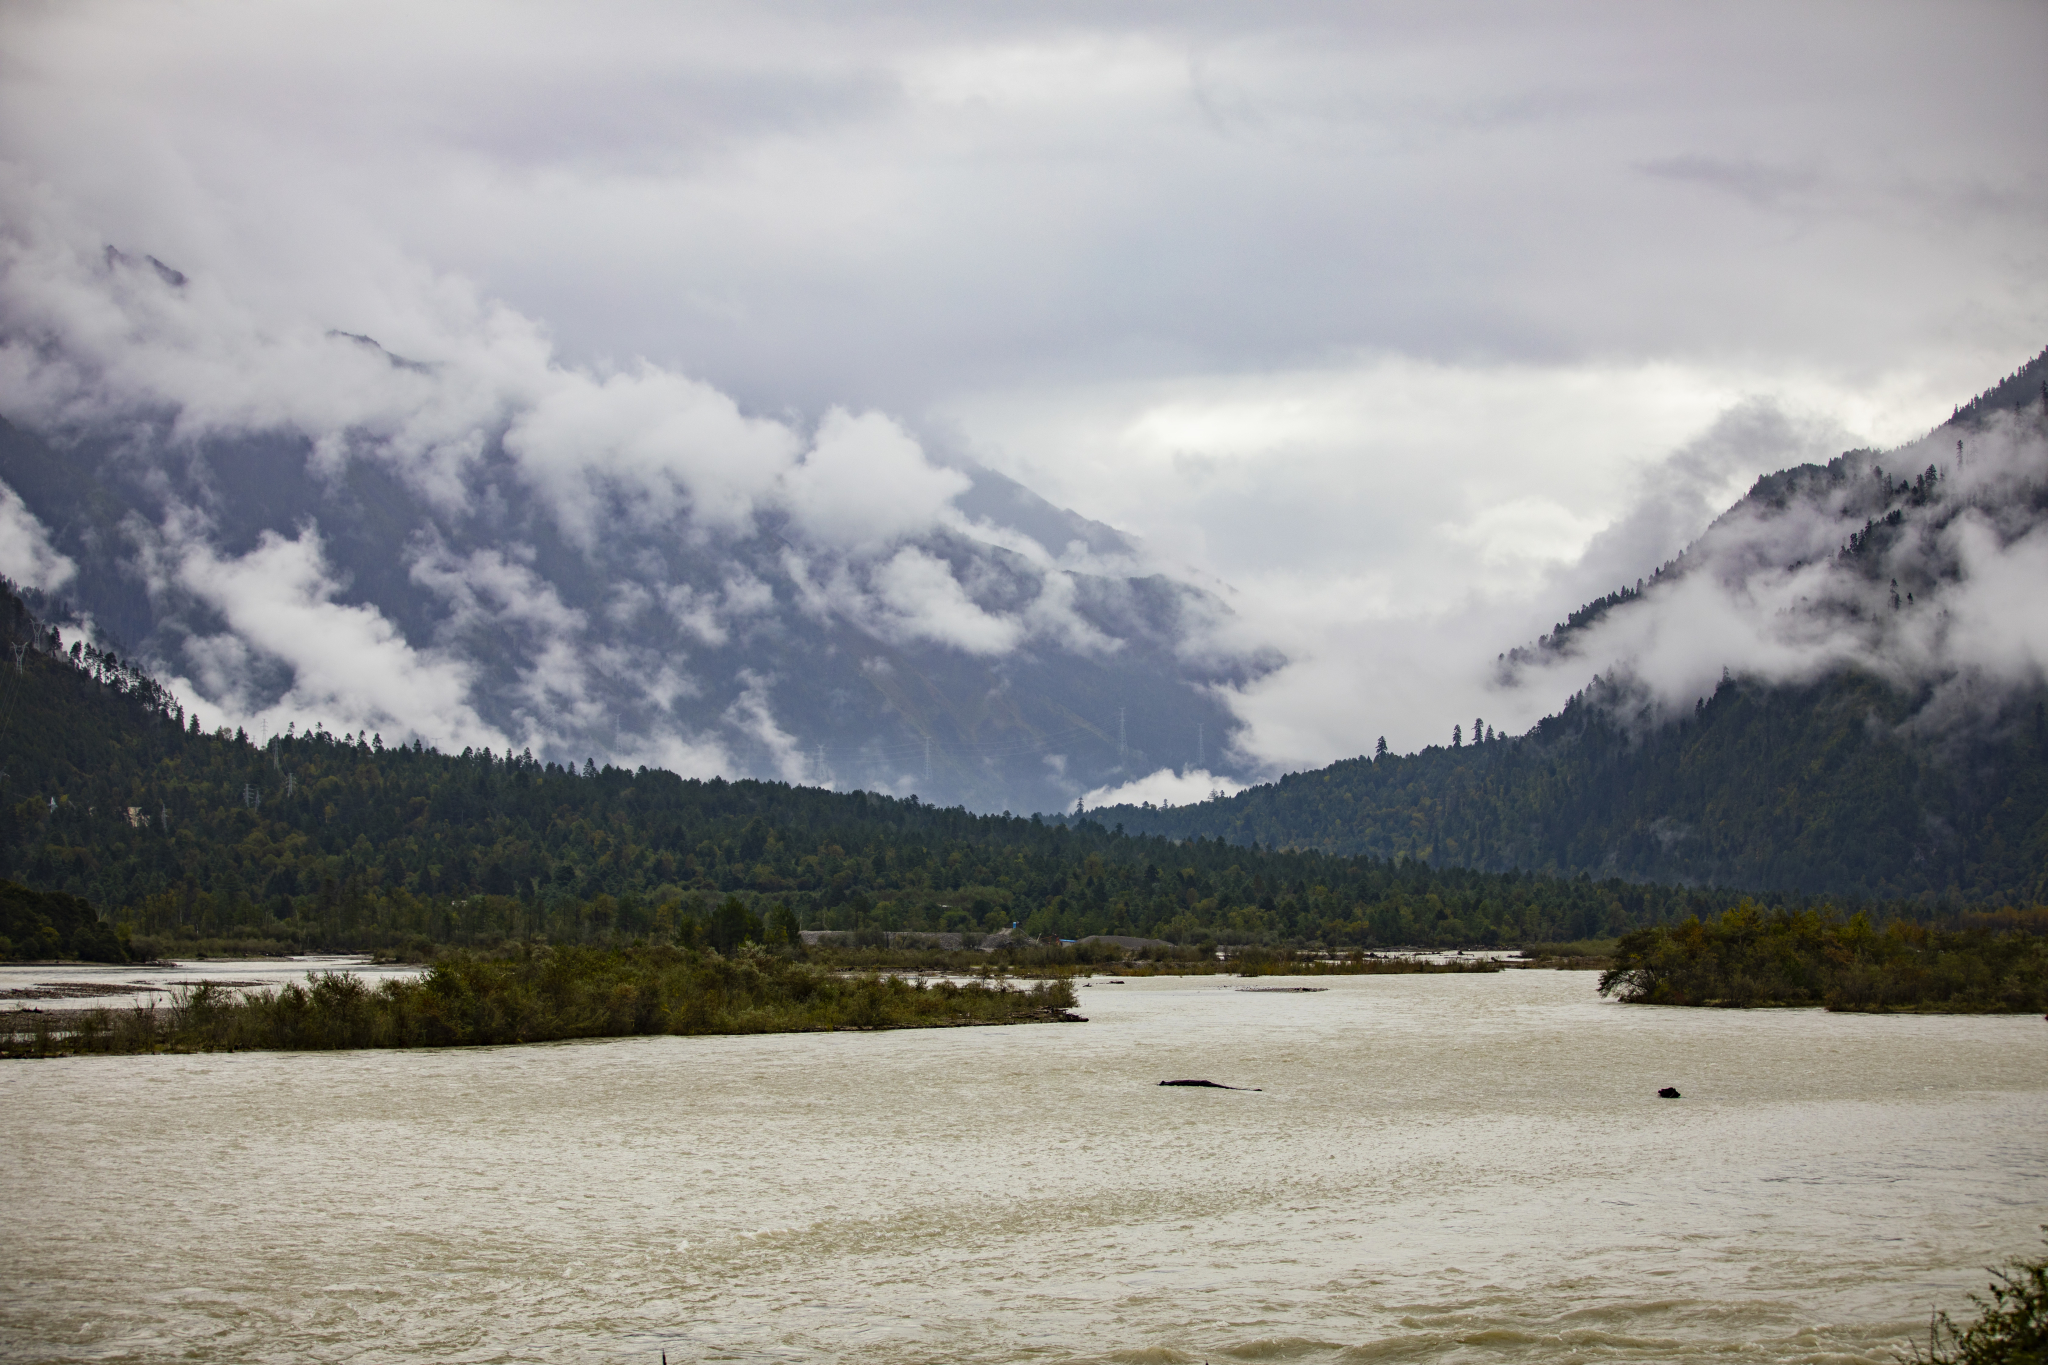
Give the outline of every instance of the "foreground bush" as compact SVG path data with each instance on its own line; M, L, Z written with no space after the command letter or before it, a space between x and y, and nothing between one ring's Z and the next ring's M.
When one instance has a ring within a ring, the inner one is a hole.
M1064 1019L1076 999L1068 982L1054 980L1023 991L1004 985L915 982L888 976L841 977L759 951L744 950L735 957L675 948L588 949L540 947L503 961L455 957L437 962L419 979L387 980L373 988L353 974L310 975L307 983L241 997L208 983L195 987L167 1011L96 1012L82 1020L65 1050L136 1051L162 1046L204 1049L311 1049L476 1045L649 1034L757 1033L1018 1023ZM57 1046L47 1035L30 1041L34 1051Z
M1878 932L1862 914L1842 921L1811 911L1769 914L1747 901L1717 917L1633 931L1618 940L1613 966L1601 975L1599 991L1632 1003L1729 1006L1820 1005L1842 1011L2031 1012L2048 1008L2048 940L2023 928L1942 930L1898 920Z
M1912 1359L1936 1365L2048 1365L2048 1257L2015 1261L2002 1271L1995 1271L1988 1298L1978 1294L1970 1297L1981 1313L1977 1321L1959 1329L1946 1312L1938 1314L1930 1332L1929 1351L1923 1355L1916 1349Z

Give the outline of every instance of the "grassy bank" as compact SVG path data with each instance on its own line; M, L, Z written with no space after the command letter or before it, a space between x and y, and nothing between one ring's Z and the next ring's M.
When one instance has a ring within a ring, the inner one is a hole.
M1878 931L1862 915L1836 920L1812 911L1770 914L1746 902L1718 917L1635 931L1620 938L1612 966L1601 975L1600 991L1631 1003L1734 1007L1822 1005L1837 1011L1976 1013L2037 1012L2048 1008L2048 940L2039 915L1991 917L1946 930L1897 920Z
M1527 964L1541 969L1605 971L1613 965L1617 944L1616 939L1591 939L1562 943L1539 943L1522 945L1521 956Z
M1359 954L1337 957L1271 952L1219 961L1181 965L1146 962L1131 964L1117 971L1119 976L1206 975L1251 977L1304 976L1320 977L1335 976L1435 974L1488 974L1506 970L1507 964L1498 960L1478 958L1435 962L1413 958Z
M1360 950L1347 953L1254 945L1154 946L1135 951L1101 943L1062 944L1023 940L988 951L956 950L909 946L808 946L807 960L839 971L940 972L968 976L1037 978L1098 975L1149 976L1381 975L1390 974L1493 972L1521 963L1476 957L1439 963Z
M301 984L240 997L206 983L193 988L168 1007L84 1012L62 1036L46 1028L0 1040L7 1054L242 1049L292 1050L480 1045L653 1034L761 1033L1022 1023L1063 1020L1076 997L1063 979L1019 990L999 983L924 983L877 975L843 976L768 953L744 950L733 957L677 948L541 948L494 960L455 956L439 960L421 977L369 985L351 974L321 974Z

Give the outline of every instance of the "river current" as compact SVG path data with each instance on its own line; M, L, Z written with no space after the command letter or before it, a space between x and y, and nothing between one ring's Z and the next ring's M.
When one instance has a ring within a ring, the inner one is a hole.
M2048 1023L2037 1017L1883 1017L1627 1007L1598 999L1591 974L1518 971L1491 976L1338 977L1317 993L1242 989L1286 980L1141 979L1079 991L1089 1023L862 1034L642 1039L475 1050L82 1058L0 1064L0 1354L17 1359L256 1361L800 1361L1889 1361L1937 1303L1959 1311L1990 1263L2037 1250L2048 1213ZM1190 1076L1258 1090L1160 1088Z

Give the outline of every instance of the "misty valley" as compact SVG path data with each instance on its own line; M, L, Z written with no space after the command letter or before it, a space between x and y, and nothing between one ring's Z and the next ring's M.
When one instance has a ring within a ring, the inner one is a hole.
M536 317L422 267L362 324L309 296L65 228L50 196L13 186L0 255L0 1122L6 1145L0 1355L19 1359L1293 1361L2040 1361L2048 1284L2036 1236L2048 1191L2048 350L1913 439L1842 450L1838 427L1657 369L1495 376L1473 412L1659 409L1635 431L1707 427L1660 463L1575 451L1621 440L1579 421L1553 488L1507 484L1519 447L1443 475L1441 526L1375 486L1437 473L1403 414L1468 371L1399 355L1349 376L1118 379L1117 367L1185 345L1129 336L1061 359L1069 410L967 388L924 410L801 403L773 384L580 354ZM813 90L775 129L972 88L949 138L987 115L989 81L927 74ZM1825 178L1660 154L1630 173L1775 206ZM1075 470L1207 509L1149 539L1074 490ZM1293 507L1255 586L1228 580L1203 530ZM1218 143L1271 116L1176 56ZM755 324L721 279L674 313L717 312L720 347ZM692 112L644 167L710 157ZM1333 436L1311 417L1336 402L1373 410ZM1368 461L1378 422L1423 454ZM778 207L777 233L855 217ZM873 300L846 309L882 332L901 320ZM993 411L1025 454L973 434Z

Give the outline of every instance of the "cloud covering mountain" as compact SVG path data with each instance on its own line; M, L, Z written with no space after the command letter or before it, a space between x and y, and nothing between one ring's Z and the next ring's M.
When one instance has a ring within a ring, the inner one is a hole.
M1765 477L1672 562L1585 620L1502 658L1498 676L1503 689L1547 688L1546 675L1601 676L1636 693L1646 721L1662 721L1698 703L1729 672L1769 684L1802 686L1845 672L1866 673L1916 698L1916 723L1931 733L1974 724L2016 692L2035 692L2048 682L2048 616L2040 597L2048 578L2048 351L1922 440L1887 451L1860 450Z
M849 658L890 659L893 714L947 704L977 734L985 698L1048 695L1050 660L1077 690L1030 726L1075 737L1033 756L1032 803L1148 773L1177 791L1436 740L1476 712L1522 728L1585 685L1570 667L1499 686L1497 652L1679 552L1760 474L1922 432L1964 388L2036 347L2047 289L2041 51L2048 11L2002 3L1670 7L1322 4L1043 7L997 12L922 3L684 7L604 0L571 11L366 2L343 9L82 0L10 13L0 105L10 421L81 463L66 491L0 495L0 558L29 580L73 571L104 622L248 714L396 716L425 729L765 771L850 772L851 731L802 720L879 692ZM921 782L928 717L862 769ZM1122 764L1064 775L1083 737Z
M531 322L458 293L424 315L406 355L364 336L251 309L220 282L121 251L14 233L0 240L0 408L12 424L1 460L13 575L34 586L71 591L103 627L151 652L194 704L258 732L319 723L443 746L530 749L549 759L658 763L687 773L743 773L1053 807L1172 730L1225 735L1229 712L1203 689L1270 666L1216 644L1217 598L1153 574L1127 539L1060 512L989 471L934 462L899 422L833 408L812 427L750 415L712 387L645 363L606 374L561 365ZM1117 735L1117 710L1137 705L1147 717L1139 743Z
M1559 697L1587 698L1638 732L1667 726L1700 706L1733 677L1771 688L1804 688L1859 674L1904 697L1905 739L1983 742L2002 726L2032 723L2013 709L2048 685L2048 616L2038 597L2048 578L2048 351L2043 352L1923 438L1888 451L1861 449L1767 475L1662 566L1589 602L1536 641L1499 653L1482 690L1466 695L1473 712L1450 723L1461 734L1519 734L1560 705ZM1698 504L1718 479L1716 437L1741 448L1758 437L1743 426L1780 427L1777 413L1738 414L1707 440L1679 452L1645 481L1656 493L1594 539L1578 571L1638 566L1698 515ZM1087 792L1089 807L1189 805L1213 793L1170 770ZM1287 685L1284 672L1255 683L1248 692Z

